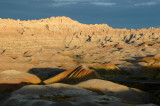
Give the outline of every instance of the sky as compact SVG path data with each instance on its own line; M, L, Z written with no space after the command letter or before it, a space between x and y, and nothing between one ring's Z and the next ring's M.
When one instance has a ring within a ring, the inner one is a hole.
M160 0L0 0L0 18L8 18L26 20L36 19L47 18L54 16L66 16L85 24L107 24L111 27L116 28L123 28L132 29L130 28L136 29L154 27L160 27Z

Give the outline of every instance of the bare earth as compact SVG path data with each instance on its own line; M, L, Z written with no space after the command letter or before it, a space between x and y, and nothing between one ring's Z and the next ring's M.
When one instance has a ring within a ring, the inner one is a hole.
M120 105L125 106L130 106L134 105L143 106L157 106L160 102L160 28L138 29L114 29L105 24L88 25L77 22L67 17L52 17L47 19L23 21L8 19L0 19L0 95L0 103L4 106L28 106L33 106L37 105L44 106L58 106L62 105L69 106L112 106Z

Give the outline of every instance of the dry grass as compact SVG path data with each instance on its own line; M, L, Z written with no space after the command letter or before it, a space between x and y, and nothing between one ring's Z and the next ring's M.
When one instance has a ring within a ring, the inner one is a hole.
M101 95L104 95L104 92L99 88L84 88L84 89L92 91L97 93Z
M143 103L131 101L121 101L121 103L130 104L136 104L134 105L138 104L136 105L140 104L144 104Z
M107 101L98 101L95 103L102 104L109 104L109 102Z
M59 101L57 102L66 101L75 102L78 101L74 98L69 97L71 96L63 96L59 95L51 96L46 96L40 95L40 99L54 101Z

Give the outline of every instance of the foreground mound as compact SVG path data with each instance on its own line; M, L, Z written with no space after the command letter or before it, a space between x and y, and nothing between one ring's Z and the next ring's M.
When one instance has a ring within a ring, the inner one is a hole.
M0 100L1 106L6 106L10 105L15 106L33 106L37 105L44 106L64 106L62 105L69 106L118 106L135 106L137 103L137 106L157 106L152 104L143 105L141 104L148 103L152 103L152 99L151 96L144 92L140 91L121 85L107 81L95 79L93 80L89 80L76 85L72 85L57 83L52 84L48 85L32 85L26 86L12 93L12 95L6 100ZM105 93L103 94L98 93L100 92L100 91ZM100 90L98 92L97 88L98 89ZM117 89L120 88L120 90ZM143 98L145 97L146 99Z
M102 92L107 95L111 95L125 100L130 101L138 102L142 103L140 102L145 102L145 103L150 101L153 98L149 98L151 97L146 93L140 90L134 88L130 88L126 86L115 83L108 81L97 79L93 79L91 80L87 80L89 81L82 82L76 85L78 87L87 89L95 91Z

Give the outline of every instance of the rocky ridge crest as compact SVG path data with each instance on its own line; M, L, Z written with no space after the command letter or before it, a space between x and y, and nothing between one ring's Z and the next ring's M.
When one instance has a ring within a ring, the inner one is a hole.
M51 17L51 18L36 20L31 20L25 21L9 19L0 19L0 37L1 35L0 41L1 41L0 45L1 49L10 50L20 50L25 49L52 48L66 48L77 49L81 48L83 49L92 47L96 47L98 46L103 47L107 45L116 44L124 44L124 43L136 45L137 46L142 44L147 41L153 41L155 42L159 40L160 34L160 28L138 29L129 29L131 30L123 29L114 29L105 24L98 24L92 25L82 24L67 17Z

